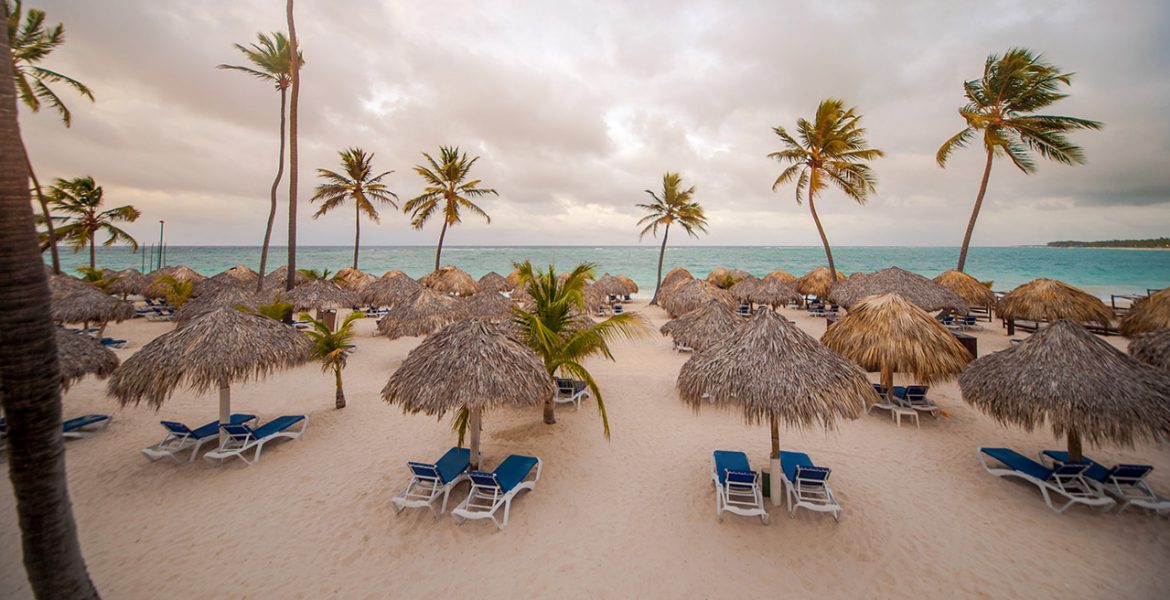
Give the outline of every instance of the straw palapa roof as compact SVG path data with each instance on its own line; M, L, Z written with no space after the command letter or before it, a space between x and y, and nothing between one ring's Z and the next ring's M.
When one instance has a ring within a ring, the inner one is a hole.
M238 264L215 275L203 281L200 287L204 287L210 285L229 284L244 288L254 288L259 278L258 273L246 265Z
M295 310L334 310L351 307L358 303L359 297L355 292L341 288L336 284L328 280L318 279L299 286L281 295L281 300L293 304Z
M996 304L996 298L992 290L967 273L951 269L944 272L934 278L933 281L949 289L957 294L967 302L969 306L992 307Z
M728 288L728 292L735 298L739 300L746 300L751 293L763 285L763 280L749 275Z
M701 350L714 341L721 339L735 331L744 323L743 319L735 315L731 309L717 300L710 300L707 304L678 318L665 323L659 330L664 335L670 334L675 341L683 344L697 351Z
M829 269L824 266L818 266L802 276L795 280L794 289L799 293L805 295L815 295L820 298L827 297L834 283L831 279L831 275ZM846 276L841 272L837 270L837 281L846 279Z
M984 356L973 362L959 380L963 399L1001 423L1019 425L1030 431L1048 422L1057 437L1070 433L1093 442L1111 441L1129 446L1137 438L1150 438L1170 429L1170 373L1139 363L1069 320L1060 320L1038 331L1018 345Z
M711 285L701 280L691 280L673 288L664 298L660 297L660 305L673 317L685 314L700 307L713 299L733 308L738 304L728 292Z
M79 286L54 278L57 283L50 283L51 289L50 309L52 320L64 323L79 323L90 322L101 323L126 320L133 318L135 311L133 305L104 293L90 285L83 283Z
M492 270L480 278L477 283L481 291L491 291L496 292L513 290L515 286L504 277Z
M390 339L406 336L419 336L431 334L460 317L459 300L427 288L420 288L407 300L394 306L393 310L384 317L378 325L378 331Z
M1135 335L1128 346L1129 354L1134 358L1147 364L1164 369L1170 370L1170 329L1161 329Z
M778 278L771 279L763 279L759 285L747 295L747 299L751 302L759 304L766 304L773 307L782 306L793 300L800 300L801 296L788 285Z
M421 287L418 283L402 272L392 272L365 287L360 294L360 299L362 303L376 306L393 307L411 298Z
M220 384L260 379L279 369L289 368L306 362L309 358L310 343L308 337L290 326L259 315L223 308L211 312L193 321L187 326L164 334L145 345L118 368L110 379L107 391L124 405L145 401L158 408L180 385L198 393L220 388Z
M1113 315L1111 310L1101 300L1074 287L1056 280L1040 278L1019 286L1008 293L997 302L996 311L1000 317L1005 319L1050 322L1066 319L1082 323L1094 323L1106 327L1110 325Z
M721 288L731 287L727 285L727 280L730 276L732 284L752 275L748 272L738 269L730 269L723 267L717 267L709 272L706 281L711 284Z
M108 278L113 281L107 289L107 293L125 296L139 293L150 284L146 276L134 269L125 269L111 274Z
M796 276L786 270L778 269L767 274L762 278L765 280L778 280L783 283L790 284L796 280Z
M498 291L484 290L460 301L459 308L464 318L479 318L491 320L503 320L512 318L512 302Z
M957 375L971 359L969 352L958 342L952 332L923 310L895 293L866 298L854 306L847 314L828 329L820 340L829 348L852 360L867 370L883 370L883 365L890 373L899 372L912 374L918 382L926 384Z
M102 378L109 376L119 364L118 356L112 351L101 344L96 338L69 331L60 327L56 327L56 344L60 367L61 387L66 389L89 373Z
M595 294L603 297L609 295L624 295L628 289L626 285L614 276L606 273L602 277L592 284L589 289Z
M280 290L284 289L287 283L288 271L287 265L282 265L264 276L264 281L262 287ZM309 277L298 270L294 276L294 288L310 281Z
M630 278L621 274L619 274L614 277L626 286L625 294L633 294L638 292L639 288L637 284Z
M478 319L469 319L449 325L425 340L412 350L382 390L382 398L388 403L401 405L405 412L442 416L449 411L455 411L466 407L470 410L504 406L533 407L541 404L555 393L555 387L540 358L530 349L505 335L498 327Z
M801 428L817 425L831 430L841 418L853 419L860 415L874 391L864 373L848 360L832 352L770 309L761 307L734 335L712 343L689 359L682 367L677 382L681 398L696 411L709 400L724 408L734 406L740 408L749 424L775 420Z
M150 298L160 298L166 295L166 288L160 279L164 276L169 276L179 282L190 282L196 285L205 280L204 276L183 265L174 265L155 270L145 276L149 279L149 285L139 292L144 296Z
M350 267L347 267L342 269L332 278L332 282L336 284L343 289L349 290L360 293L366 286L377 280L375 276Z
M213 311L225 308L231 309L241 306L255 309L259 303L256 294L233 285L224 285L220 284L210 291L191 299L175 311L173 320L178 327L182 327L196 319Z
M461 296L469 296L480 290L477 283L469 274L456 267L448 265L442 267L438 270L424 276L417 282L423 286L444 294L453 294Z
M679 283L694 279L693 275L685 269L680 267L677 267L670 270L663 278L661 285L661 290L666 290L667 288Z
M1120 321L1120 332L1126 336L1132 336L1140 333L1170 328L1170 288L1166 288L1134 303L1130 310Z
M838 283L832 287L828 297L832 302L848 308L856 304L866 297L891 293L897 294L926 311L950 310L966 314L968 307L966 301L955 292L923 276L895 267L890 267L873 273L847 279Z

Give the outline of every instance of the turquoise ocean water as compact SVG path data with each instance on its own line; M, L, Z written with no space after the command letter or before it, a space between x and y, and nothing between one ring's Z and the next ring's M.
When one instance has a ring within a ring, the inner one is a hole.
M1170 252L1112 249L1026 247L983 247L970 249L966 271L980 279L994 281L994 289L1005 291L1040 276L1058 279L1105 298L1114 293L1141 293L1170 286ZM658 248L650 246L491 246L483 247L445 246L442 263L458 266L477 278L492 270L506 276L515 260L531 259L537 266L555 263L561 271L587 260L597 264L599 273L625 274L637 282L645 296L653 292ZM826 262L821 247L746 246L668 246L663 271L680 265L700 277L718 266L740 268L760 276L774 269L784 269L798 275ZM841 247L832 249L838 269L849 273L895 266L930 277L955 266L958 253L957 247ZM260 247L178 246L166 248L166 265L183 264L207 276L241 263L258 269ZM397 268L416 278L432 271L434 247L370 247L361 249L360 269L378 275ZM303 246L298 249L297 267L337 270L352 264L352 247ZM142 269L152 254L134 253L122 246L97 249L98 267ZM87 264L88 252L74 254L63 248L60 256L71 272L75 266ZM284 263L288 249L274 246L270 252L270 270Z

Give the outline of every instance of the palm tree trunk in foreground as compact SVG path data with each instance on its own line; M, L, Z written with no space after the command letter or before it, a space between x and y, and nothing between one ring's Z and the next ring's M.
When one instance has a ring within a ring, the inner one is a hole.
M29 176L18 125L10 48L6 36L0 39L0 281L5 282L0 288L0 378L3 382L2 403L6 419L8 471L16 501L25 568L33 594L39 598L98 598L82 556L68 493L61 426L60 377L53 324L50 320L48 284L37 239L28 188Z
M288 242L288 253L286 285L286 291L292 290L295 285L296 267L296 230L297 216L296 212L298 173L298 116L300 81L299 71L298 46L294 20L294 0L286 0L286 15L289 32L291 74L291 96L289 120L289 138L290 162Z
M342 376L342 372L340 368L335 368L336 382L336 387L335 408L340 409L345 408L346 404L346 400L343 388Z
M829 269L831 274L831 284L836 282L837 274L829 243L815 208L813 195L810 187L809 198L809 207L816 226L825 250Z
M263 280L266 270L269 247L277 209L277 197L278 187L284 172L286 101L287 91L282 87L281 93L279 162L277 173L272 185L270 193L271 205L266 227L261 257L256 291L259 293L263 287Z
M665 230L658 261L657 274L655 290L653 297L649 305L657 305L658 295L662 279L662 271L664 255L665 250L669 233L670 223L667 223Z
M991 170L994 155L992 150L988 149L987 158L984 172L976 201L964 237L956 270L962 272L964 271L966 259L975 224L978 217L985 194Z
M435 262L435 271L438 271L440 267L441 255L443 245L446 231L448 226L448 222L445 218L444 220L437 248Z
M48 202L44 195L41 187L31 164L31 160L21 139L21 149L25 159L25 164L28 170L29 176L33 183L33 187L45 221L48 240L54 274L61 274L60 264L55 227L52 221Z

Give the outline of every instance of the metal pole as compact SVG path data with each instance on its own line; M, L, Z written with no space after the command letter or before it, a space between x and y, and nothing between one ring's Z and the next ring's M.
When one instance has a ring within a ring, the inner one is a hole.
M158 222L160 223L159 254L159 263L158 268L162 268L163 264L163 241L165 222L163 219Z

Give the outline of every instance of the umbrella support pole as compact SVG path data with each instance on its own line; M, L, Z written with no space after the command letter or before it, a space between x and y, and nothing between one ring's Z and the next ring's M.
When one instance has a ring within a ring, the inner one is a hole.
M230 389L230 384L226 381L221 381L219 388L219 420L220 424L227 424L231 422ZM226 432L220 427L219 436L221 445L226 442L227 436Z
M476 470L480 469L480 441L481 419L481 408L477 408L470 410L468 426L470 440L469 445L471 460L471 469Z
M780 506L783 494L782 485L782 477L779 456L779 431L778 422L774 416L770 418L771 440L771 448L769 466L770 477L769 490L771 502L773 506Z

